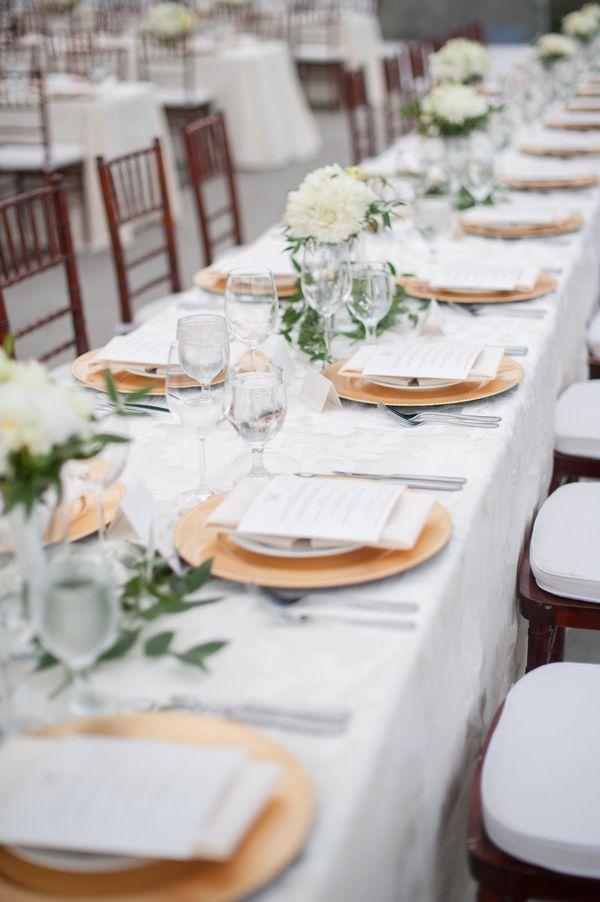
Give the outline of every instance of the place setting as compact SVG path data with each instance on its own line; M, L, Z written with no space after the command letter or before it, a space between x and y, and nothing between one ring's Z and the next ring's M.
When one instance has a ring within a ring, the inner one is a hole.
M459 217L460 227L466 234L491 238L541 238L564 235L580 230L584 223L584 217L577 211L562 211L557 208L547 207L540 208L533 206L516 205L478 208L468 212Z

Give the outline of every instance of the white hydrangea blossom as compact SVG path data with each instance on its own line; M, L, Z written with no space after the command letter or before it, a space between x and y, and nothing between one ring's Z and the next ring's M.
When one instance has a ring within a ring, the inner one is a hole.
M191 10L176 2L161 2L150 8L142 24L143 31L161 38L173 38L182 37L193 29L195 22L195 16Z
M573 57L577 50L577 45L571 38L565 35L550 33L540 37L536 43L536 51L538 58L544 62L551 62L563 59L568 59Z
M297 190L289 192L284 220L289 228L290 238L311 238L324 243L341 243L358 234L365 226L370 207L378 198L372 188L352 171L346 170L335 164L317 169L307 175Z
M427 129L437 129L442 135L466 133L484 122L490 111L488 104L484 97L473 88L459 84L445 84L435 87L424 99L421 106L421 124Z
M597 32L600 24L598 18L593 12L581 10L566 14L562 21L562 29L565 34L571 37L585 42L591 39Z
M26 450L33 455L45 455L53 448L77 436L85 437L89 434L93 407L85 394L67 383L53 380L44 366L35 361L17 362L9 360L0 349L0 476L7 472L9 456L15 451Z
M587 14L596 18L600 24L600 3L596 2L588 2L581 8L581 12L585 12Z
M440 82L457 82L466 84L481 80L489 70L491 66L491 59L489 53L481 43L463 38L450 39L438 52L432 55L430 60L432 73L435 79Z

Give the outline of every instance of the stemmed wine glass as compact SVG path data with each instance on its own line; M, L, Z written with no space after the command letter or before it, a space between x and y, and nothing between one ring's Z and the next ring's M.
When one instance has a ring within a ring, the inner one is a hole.
M69 705L72 714L79 716L91 715L105 709L105 702L88 689L85 672L114 644L118 634L119 620L119 602L103 557L82 554L56 558L51 561L46 572L40 602L39 636L45 648L68 668L73 677L73 690Z
M180 423L194 427L198 438L199 462L199 475L197 487L183 495L180 501L184 508L200 503L213 493L207 483L205 442L207 434L214 428L222 417L223 399L223 384L214 385L212 380L222 372L226 374L229 361L229 341L225 320L221 317L214 317L222 321L223 326L207 333L201 328L199 333L190 327L180 329L180 338L170 347L166 377L166 399L169 410Z
M324 324L324 334L327 361L331 361L331 348L333 317L347 300L351 290L351 276L349 252L347 245L342 243L336 244L310 242L304 247L301 271L301 284L303 295L309 306L321 316Z
M451 234L453 223L453 210L450 198L446 195L424 195L416 198L413 204L412 213L413 224L428 246L431 260L435 253L435 249L438 244Z
M494 174L493 147L488 138L473 141L470 153L466 165L467 187L474 200L479 204L483 203L489 196L494 186Z
M252 453L252 467L247 476L255 478L269 478L270 475L263 465L263 453L265 445L279 432L284 422L287 404L285 383L282 368L272 364L259 363L255 365L241 365L232 369L227 383L226 394L225 415L242 439L250 446Z
M98 533L101 549L105 551L105 539L106 527L103 500L105 491L117 481L123 472L130 451L130 431L128 419L113 413L102 418L100 422L100 432L117 436L121 440L107 443L90 463L87 475L87 483L90 487L95 500ZM69 525L65 523L62 530L66 532Z
M266 340L276 330L278 318L278 297L274 277L269 269L258 270L232 269L228 275L225 296L225 315L233 335L250 349L250 362L254 365L256 348Z
M376 331L378 323L385 317L391 306L394 289L394 281L388 266L384 263L376 262L355 263L352 267L352 288L347 304L349 311L364 325L366 341L372 344L376 339Z

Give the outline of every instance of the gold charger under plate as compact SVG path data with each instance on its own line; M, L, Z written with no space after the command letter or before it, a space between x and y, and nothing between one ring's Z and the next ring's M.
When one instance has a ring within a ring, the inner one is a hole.
M533 144L524 144L518 148L520 152L529 155L547 157L570 158L581 156L592 156L600 154L600 145L592 147L569 148L551 147Z
M545 122L545 127L551 129L573 131L579 132L596 131L600 129L600 122L586 123L580 123L564 120L557 119Z
M550 275L545 273L541 273L535 285L531 290L490 292L470 292L462 295L458 292L441 289L432 289L427 282L413 277L399 277L397 280L409 296L422 299L435 299L439 301L468 304L473 303L504 303L531 300L542 296L555 290L558 281Z
M551 224L537 227L523 226L517 226L504 228L490 225L480 225L469 221L464 218L459 220L462 229L465 233L483 237L500 238L525 238L548 237L572 232L581 229L585 223L581 214L573 214Z
M379 549L365 546L344 554L316 558L309 560L296 558L274 557L254 553L241 548L224 533L216 533L205 528L207 517L226 496L220 494L185 512L177 524L174 535L175 548L183 559L192 565L197 566L212 557L211 574L237 582L292 589L330 588L353 585L391 576L412 568L432 557L446 545L451 535L451 519L445 508L436 503L414 548L409 551Z
M576 97L600 97L600 85L595 87L580 88L577 92Z
M598 96L598 102L594 105L587 105L582 107L575 102L571 101L567 102L566 107L567 111L582 113L591 113L600 112L600 96Z
M244 898L269 882L291 863L305 843L314 816L314 801L310 781L299 763L286 749L257 731L222 718L161 712L70 721L44 730L45 735L61 736L79 733L164 740L207 746L243 746L252 758L277 762L284 770L274 794L232 858L226 862L188 861L152 861L131 869L116 872L82 873L55 870L26 861L5 847L0 847L0 899L4 902L32 902L94 899L98 902L125 900L137 902L231 902Z
M207 292L222 295L225 293L227 281L227 273L220 272L209 268L206 268L199 271L194 275L193 280L194 284L199 288ZM290 298L295 296L297 292L294 276L281 276L275 275L274 278L278 296L281 298ZM294 279L293 283L290 281Z
M125 369L119 370L109 367L105 367L95 361L102 348L89 351L75 359L71 368L71 372L74 377L88 387L98 391L107 392L103 373L105 369L110 369L117 391L124 394L131 393L149 387L149 395L165 396L165 377L153 377L134 374ZM197 385L195 381L187 379L180 387L193 387ZM213 381L214 385L224 382L224 374L220 373Z
M510 357L503 356L496 378L483 383L460 382L444 388L434 388L417 392L403 391L399 388L376 385L365 378L359 379L342 376L339 372L347 358L330 365L323 371L323 375L333 383L340 398L368 404L381 403L390 406L407 407L411 406L420 407L459 404L491 397L505 392L516 386L523 379L524 372L520 364Z
M503 178L503 184L510 188L518 190L525 190L544 191L576 189L594 186L598 183L598 177L593 175L576 178L566 178L549 181L530 179L508 178Z

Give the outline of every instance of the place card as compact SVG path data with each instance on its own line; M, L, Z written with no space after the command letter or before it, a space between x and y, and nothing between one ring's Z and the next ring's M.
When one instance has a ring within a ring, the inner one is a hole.
M347 541L374 545L379 541L392 511L403 492L403 487L357 480L341 480L322 478L305 478L293 476L278 476L271 480L251 503L238 524L239 533Z
M441 339L435 340L408 340L380 346L370 358L362 371L364 376L401 377L413 379L422 378L451 379L463 380L468 377L475 361L483 349L481 345L475 345Z
M419 326L419 335L424 336L444 336L443 319L443 315L440 306L436 300L432 299L429 303L424 317Z
M341 408L342 404L334 385L331 381L315 370L311 368L307 368L305 372L299 394L300 399L317 412L322 412L328 409L336 409Z

